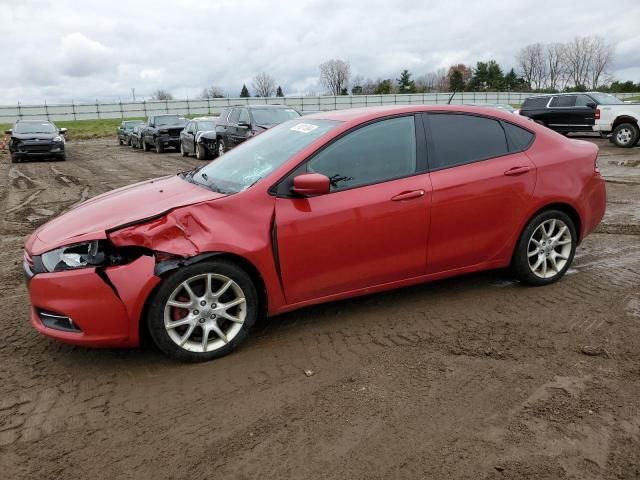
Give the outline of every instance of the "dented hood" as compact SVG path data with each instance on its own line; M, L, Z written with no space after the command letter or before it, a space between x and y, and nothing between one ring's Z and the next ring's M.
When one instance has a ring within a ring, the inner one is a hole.
M77 205L40 227L27 239L26 248L33 254L39 254L57 247L87 240L106 238L106 231L161 215L175 208L211 200L225 196L188 182L176 175L142 182L105 193Z

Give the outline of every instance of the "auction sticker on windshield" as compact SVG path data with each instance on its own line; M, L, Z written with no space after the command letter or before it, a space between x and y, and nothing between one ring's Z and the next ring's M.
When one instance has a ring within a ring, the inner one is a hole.
M318 128L318 127L319 126L311 124L301 123L291 127L292 128L289 130L296 131L303 133L308 133Z

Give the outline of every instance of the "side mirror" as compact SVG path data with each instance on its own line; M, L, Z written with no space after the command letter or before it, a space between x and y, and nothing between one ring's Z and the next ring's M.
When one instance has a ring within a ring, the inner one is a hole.
M59 131L60 134L64 134L69 130L66 128L60 128Z
M239 122L238 125L239 127L243 127L247 128L251 126L250 123L246 122L242 121L244 122Z
M586 106L590 108L595 109L597 106L598 105L594 102L589 102L585 104L587 105Z
M9 130L5 130L5 134L10 135L12 135L13 131L12 129L7 129Z
M302 196L308 197L322 195L329 193L330 189L330 179L324 175L316 173L309 173L296 176L293 181L293 186L292 191Z

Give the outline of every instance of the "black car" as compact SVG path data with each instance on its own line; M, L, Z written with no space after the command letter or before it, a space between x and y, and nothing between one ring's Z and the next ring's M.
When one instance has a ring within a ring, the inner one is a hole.
M236 146L249 138L259 134L269 128L289 120L300 116L300 113L288 106L284 105L252 105L246 106L230 107L223 109L216 126L218 155L222 155L228 150Z
M129 140L128 144L133 148L142 148L141 137L143 128L146 127L144 123L138 124L140 125L135 125L131 131L128 135L128 140Z
M122 121L117 130L117 137L120 145L125 144L131 146L131 141L130 136L132 132L134 127L138 125L144 125L144 122L140 120L132 120L130 121Z
M604 95L595 91L585 93L569 93L540 95L527 98L522 105L519 114L530 118L538 123L546 126L556 131L563 133L592 131L595 124L596 109L600 102L599 97Z
M180 149L182 156L187 156L192 153L195 153L197 159L204 160L217 155L217 145L215 128L217 119L210 117L204 117L190 120L180 134Z
M9 143L9 149L12 163L18 163L24 159L33 158L53 158L59 160L66 160L64 133L68 130L65 128L58 129L53 123L45 120L18 120L14 125L13 129L4 132L10 136Z
M186 123L186 119L174 114L159 115L150 116L147 123L142 130L141 139L142 149L148 152L151 146L155 147L156 153L162 153L166 147L170 146L179 149L180 143L180 133L183 129Z

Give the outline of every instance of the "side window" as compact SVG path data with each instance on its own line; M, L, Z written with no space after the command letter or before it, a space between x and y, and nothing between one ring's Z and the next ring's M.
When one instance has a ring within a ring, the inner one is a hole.
M409 176L416 172L416 145L414 116L406 116L381 121L362 127L337 140L314 157L307 164L307 172L320 173L330 178L332 191L342 190Z
M230 109L226 108L224 108L221 112L220 114L218 123L222 124L226 123L227 118L229 114Z
M240 112L238 123L244 123L248 124L250 123L249 112L248 114L248 109L244 108L242 108Z
M535 136L533 133L523 128L507 122L502 122L502 125L506 133L509 146L509 150L511 153L526 150L532 142Z
M230 116L229 121L230 124L237 124L238 122L239 115L240 111L240 109L236 108L234 108Z
M591 103L595 103L593 99L586 95L578 95L577 98L576 102L576 106L585 107L587 107L587 104Z
M430 169L435 170L452 167L499 156L509 154L505 133L498 121L484 117L461 114L427 114L427 118L431 136L432 147L429 162Z
M549 97L530 97L530 98L525 99L521 109L541 109L545 108L549 100Z
M576 105L576 95L564 95L562 96L558 96L553 99L549 107L572 107Z

